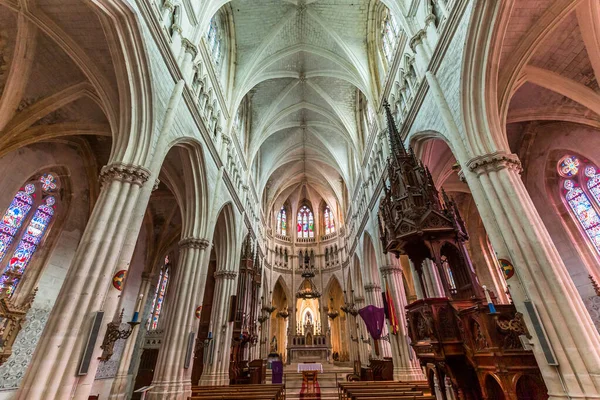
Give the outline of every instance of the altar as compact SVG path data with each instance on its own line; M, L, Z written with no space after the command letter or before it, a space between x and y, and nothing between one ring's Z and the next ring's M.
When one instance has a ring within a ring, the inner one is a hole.
M290 363L294 363L330 361L330 347L326 336L317 331L315 334L315 326L309 321L303 325L304 330L298 330L288 343L288 359Z

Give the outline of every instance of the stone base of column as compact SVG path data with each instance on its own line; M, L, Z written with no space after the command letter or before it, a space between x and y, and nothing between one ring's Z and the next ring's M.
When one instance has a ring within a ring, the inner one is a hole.
M423 373L421 369L415 368L398 367L394 367L393 372L395 382L396 381L424 381L427 379Z
M126 400L129 391L128 389L133 377L132 375L117 375L114 380L112 385L111 392L109 396L109 400Z
M192 386L190 381L180 381L176 382L153 382L152 385L156 386L147 394L146 399L151 400L186 400L192 395L191 386Z
M200 379L199 386L218 386L229 385L230 380L229 373L212 373L208 374L203 374Z

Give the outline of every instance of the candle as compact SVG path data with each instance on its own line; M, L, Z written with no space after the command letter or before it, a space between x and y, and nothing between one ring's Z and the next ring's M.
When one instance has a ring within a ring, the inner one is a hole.
M139 312L137 311L135 311L133 315L132 322L138 322Z
M212 332L210 332L209 331L208 336L209 339L212 338Z

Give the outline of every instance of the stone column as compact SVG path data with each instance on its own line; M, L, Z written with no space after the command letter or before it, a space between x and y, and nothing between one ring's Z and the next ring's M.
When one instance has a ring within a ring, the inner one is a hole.
M422 76L424 76L428 68L430 57L423 43L423 41L425 34L424 30L419 30L413 37L410 41L410 47L414 52L416 56L416 63L419 70Z
M391 260L392 256L387 254L388 264L382 267L381 271L383 278L386 283L390 293L395 311L398 324L398 332L396 335L390 334L390 340L392 348L394 371L394 380L408 381L425 380L420 364L412 348L409 346L405 308L407 304L403 281L402 268Z
M439 40L439 36L435 22L435 14L429 14L425 20L425 27L427 35L427 44L431 51L432 55L435 50L436 46Z
M191 42L187 39L182 39L182 45L184 52L183 59L181 63L181 67L182 75L185 81L191 86L193 78L193 73L194 59L196 58L198 51L197 47Z
M442 280L439 274L439 270L435 264L431 259L426 259L423 264L423 267L429 276L432 288L431 297L446 297L445 291L446 291L442 283Z
M233 332L233 324L228 321L231 296L236 293L237 285L237 272L228 270L220 270L215 273L215 288L213 300L213 310L209 329L213 336L213 342L209 348L212 354L208 363L204 365L203 372L198 385L229 385L229 368L231 341Z
M88 375L95 376L101 350L99 346L103 339L107 324L115 314L119 302L106 300L111 290L117 291L112 286L112 276L120 269L127 269L128 264L119 263L119 256L124 244L130 242L129 235L138 235L139 226L133 227L130 222L136 206L146 208L151 186L148 191L144 204L138 201L142 186L149 178L150 172L143 167L119 163L113 163L102 168L100 178L102 189L56 302L17 395L17 399L48 399L71 398L80 379L77 375L84 347L87 341L96 312L104 310L104 316L91 360ZM80 388L81 398L87 398L91 385Z
M422 288L421 283L419 279L419 276L414 266L413 262L409 260L409 265L411 270L411 274L413 279L413 283L415 288L417 299L422 299L425 297Z
M133 378L128 372L136 346L138 345L137 336L145 333L144 318L145 320L144 308L151 286L151 275L144 272L138 294L138 299L133 311L138 313L138 320L140 324L133 327L133 331L125 344L121 358L119 362L119 367L111 388L110 399L114 399L125 400L128 393L128 388Z
M205 287L208 258L206 250L210 241L204 239L188 237L183 239L179 243L180 253L175 274L175 283L171 288L174 292L166 318L164 337L159 354L152 383L155 387L148 394L148 399L179 399L191 396L191 375L192 371L191 358L189 367L185 369L186 356L190 334L196 335L199 324L195 312L202 300Z
M365 291L366 299L367 303L383 309L383 303L381 286L379 284L371 283L366 285L365 286ZM382 339L378 339L377 342L380 352L379 356L376 356L374 346L372 350L373 357L377 357L381 359L384 357L392 357L392 354L390 342ZM388 333L386 324L384 322L384 326L382 329L382 336L386 336Z
M474 158L465 163L468 168L465 175L493 246L499 257L509 259L515 267L515 275L507 281L511 295L517 310L523 314L533 342L533 350L551 399L567 398L590 399L600 397L600 338L559 254L534 205L519 175L521 167L517 155L498 152ZM524 303L530 300L536 307L548 341L554 352L559 367L549 365Z
M357 330L358 348L360 356L361 365L368 365L370 356L370 344L369 335L363 320L358 314L355 318L354 324ZM358 310L364 307L365 301L364 297L357 297L355 300L356 308Z

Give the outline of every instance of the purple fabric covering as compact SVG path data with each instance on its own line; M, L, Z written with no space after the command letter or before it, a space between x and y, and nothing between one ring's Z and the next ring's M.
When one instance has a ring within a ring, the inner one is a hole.
M366 326L369 333L375 341L376 340L380 339L383 328L385 321L385 315L384 308L380 308L372 305L370 305L359 310L359 314L362 318Z

